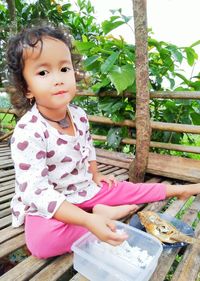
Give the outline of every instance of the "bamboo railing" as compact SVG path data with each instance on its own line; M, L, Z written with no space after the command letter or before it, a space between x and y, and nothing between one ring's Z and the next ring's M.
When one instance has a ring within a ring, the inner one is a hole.
M151 126L152 130L168 131L173 132L197 134L200 134L200 126L184 124L167 123L161 122L151 121ZM157 148L161 149L192 153L200 154L200 147L195 146L191 146L176 144L151 141L149 146L152 148ZM89 121L95 123L112 126L122 126L120 127L126 126L131 128L135 128L135 120L125 120L122 122L113 122L110 118L99 116L89 115ZM172 92L173 93L167 92L151 92L151 98L160 98L161 95L163 99L169 98L172 99L176 97L176 93ZM179 98L190 99L194 99L196 94L196 99L200 99L200 92L178 92L177 91ZM98 97L95 94L87 91L79 91L76 96L93 97ZM121 140L122 144L136 145L136 140L129 138L125 138ZM16 110L10 109L0 108L0 113L17 114ZM101 141L106 143L107 139L106 136L96 135L92 135L93 139ZM1 125L1 129L5 129L12 130L14 126L8 125ZM110 95L114 96L118 96L115 92L109 93L104 92L99 95L102 96ZM0 93L5 92L9 90L9 88L0 88Z

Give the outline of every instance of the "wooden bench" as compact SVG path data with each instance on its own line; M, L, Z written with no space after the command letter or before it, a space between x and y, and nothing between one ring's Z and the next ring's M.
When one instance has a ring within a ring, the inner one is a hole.
M15 229L11 227L10 201L14 192L14 170L10 154L10 147L5 143L0 143L0 259L1 261L11 253L25 246L24 233L24 228L20 227ZM17 280L21 281L26 280L36 280L40 281L45 280L65 280L82 281L86 279L72 269L73 255L67 254L58 257L44 260L40 260L32 256L28 256L22 261L0 276L1 281ZM172 276L172 281L200 281L200 248L190 245L183 248L164 250L160 259L157 267L150 281L158 281L165 280L166 275L170 273ZM120 180L128 180L128 170L129 164L132 159L124 154L108 152L97 149L97 158L99 170L105 174L113 173ZM162 211L173 216L180 212L186 202L174 199L175 200L157 202L141 206L141 209L146 209L156 211ZM196 196L191 204L186 209L182 217L183 221L191 225L196 220L195 234L200 237L200 223L197 215L200 209L200 196ZM166 182L170 183L174 180L164 178L160 176L156 176L148 175L146 182ZM148 169L150 172L150 168L156 172L155 167L156 163L152 161L152 165L149 164ZM176 258L178 254L181 260L177 265ZM198 181L198 175L196 175L196 180L192 177L193 182ZM166 167L163 167L165 176L167 172ZM172 178L175 178L175 174L172 173Z

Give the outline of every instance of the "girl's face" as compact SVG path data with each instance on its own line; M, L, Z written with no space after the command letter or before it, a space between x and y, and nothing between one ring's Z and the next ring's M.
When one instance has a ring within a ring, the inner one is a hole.
M65 43L61 41L54 38L48 37L43 37L43 45L41 50L41 43L39 43L33 48L29 47L24 50L23 55L24 61L24 65L23 74L25 79L28 86L27 98L33 98L34 96L38 108L42 113L47 114L56 110L61 111L66 111L66 105L71 102L71 101L75 95L76 89L76 85L74 72L72 63L71 59L71 55L69 50Z

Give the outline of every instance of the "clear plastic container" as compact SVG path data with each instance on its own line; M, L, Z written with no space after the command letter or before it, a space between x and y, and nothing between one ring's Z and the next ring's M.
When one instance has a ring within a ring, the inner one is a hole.
M99 241L96 236L89 232L83 236L72 245L72 250L74 253L74 269L83 275L88 279L92 281L145 281L149 280L157 265L160 256L163 249L160 241L149 234L123 223L116 221L117 230L122 230L128 234L127 243L132 247L138 247L142 251L147 251L148 256L151 256L151 261L146 265L138 265L135 258L130 261L115 254L109 251L109 247L105 249L100 245L102 244L97 242Z

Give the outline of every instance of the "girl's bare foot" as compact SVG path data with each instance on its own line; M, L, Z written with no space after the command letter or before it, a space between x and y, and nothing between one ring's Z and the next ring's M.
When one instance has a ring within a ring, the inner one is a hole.
M166 196L167 198L175 196L179 198L181 200L185 200L189 198L191 196L195 195L200 194L200 183L196 184L192 184L182 185L167 185L166 192Z
M128 215L128 214L133 213L137 211L139 207L138 206L134 204L130 205L110 206L104 205L102 204L97 204L93 209L93 213L99 214L111 219L116 219L114 220L120 219Z

